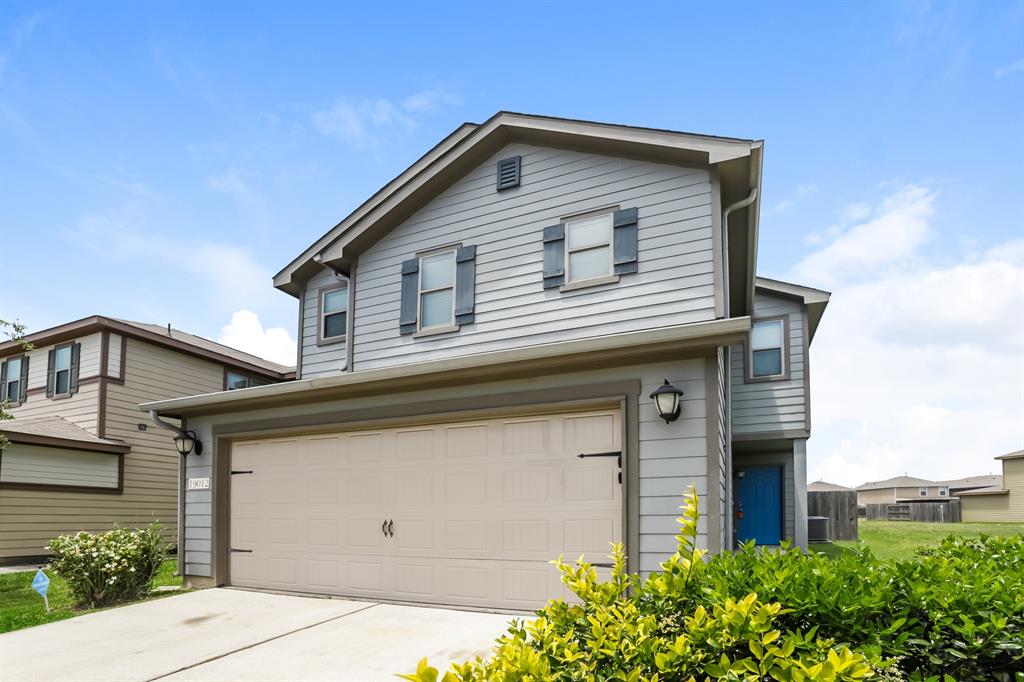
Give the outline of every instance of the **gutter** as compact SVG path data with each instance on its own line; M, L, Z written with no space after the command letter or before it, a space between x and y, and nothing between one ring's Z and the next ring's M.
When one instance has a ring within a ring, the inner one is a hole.
M742 340L750 329L750 318L745 316L580 339L461 356L440 360L424 361L256 387L143 403L139 409L152 414L205 414L317 400L324 400L372 393L404 391L524 376L528 372L571 371L573 367L594 367L611 360L636 360L638 364L653 356L677 357L681 349L712 348Z
M723 260L722 267L725 275L724 282L726 305L726 314L730 314L731 304L731 296L729 280L730 272L728 265L729 243L728 235L729 233L729 216L735 211L745 208L756 200L758 192L756 185L750 191L747 197L731 204L723 210L721 223L722 227L722 256ZM753 298L751 295L750 302L750 311L753 312Z

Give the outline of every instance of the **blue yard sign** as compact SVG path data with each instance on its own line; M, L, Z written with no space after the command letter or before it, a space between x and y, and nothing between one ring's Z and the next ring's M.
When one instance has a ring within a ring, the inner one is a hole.
M50 581L44 572L39 568L32 582L32 588L36 591L43 597L47 612L49 611L47 592Z

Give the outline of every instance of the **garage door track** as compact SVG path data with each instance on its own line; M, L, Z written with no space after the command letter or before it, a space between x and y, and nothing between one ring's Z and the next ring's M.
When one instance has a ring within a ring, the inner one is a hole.
M512 616L368 602L281 595L232 589L209 589L100 612L0 635L0 679L7 682L73 680L132 680L394 680L396 672L413 672L419 659L426 655L437 667L488 653Z

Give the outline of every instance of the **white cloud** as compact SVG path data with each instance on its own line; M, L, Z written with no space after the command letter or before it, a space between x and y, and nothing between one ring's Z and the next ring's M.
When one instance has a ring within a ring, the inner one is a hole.
M791 197L779 201L771 207L771 212L783 212L798 204L799 200L818 192L818 185L814 183L802 183L796 187Z
M253 190L243 176L242 172L236 169L232 169L220 175L211 176L207 181L207 188L226 194L240 204L251 204L260 203L259 195Z
M296 359L297 343L286 329L279 327L264 328L256 313L245 309L234 312L230 322L222 328L217 340L221 343L271 361L288 366L294 366Z
M870 219L847 229L796 266L788 277L801 283L833 288L833 296L812 346L813 437L810 442L809 476L854 485L905 473L935 480L999 471L992 457L1024 446L1024 242L1017 240L998 245L985 252L963 254L953 263L936 263L920 252L929 235L936 194L928 188L908 186L870 210Z
M1024 57L1011 63L998 68L995 70L994 74L996 78L1002 78L1016 72L1024 72Z
M873 213L873 218L844 230L832 230L837 235L826 246L803 259L793 270L798 280L809 280L830 287L852 275L870 275L912 254L927 238L929 220L934 212L933 205L937 193L925 187L908 186L884 200Z
M338 98L328 108L316 111L312 115L313 126L322 134L359 147L369 147L378 144L386 133L414 129L418 122L416 117L459 102L458 96L441 87L415 93L396 101L384 98Z

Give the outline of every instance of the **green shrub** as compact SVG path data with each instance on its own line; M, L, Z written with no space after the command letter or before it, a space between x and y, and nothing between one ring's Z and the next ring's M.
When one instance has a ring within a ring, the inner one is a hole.
M53 555L49 565L66 583L76 605L91 608L139 598L148 593L151 583L167 554L167 546L161 535L161 526L156 522L145 528L135 530L115 526L112 530L101 533L80 532L74 535L61 536L49 542L49 548Z
M526 624L514 621L507 634L499 638L493 657L455 665L442 677L445 682L507 682L533 680L618 680L637 682L707 678L730 680L862 680L876 674L866 657L815 635L815 630L782 632L777 623L786 612L781 604L761 602L755 593L682 611L673 608L678 595L689 595L690 602L700 602L708 565L695 545L698 512L696 494L692 489L685 499L677 552L662 564L663 571L644 579L626 573L623 546L614 545L612 579L601 582L594 567L582 561L572 565L556 560L563 581L581 600L577 605L554 599L537 614L541 617ZM439 672L422 660L416 673L400 676L415 682L435 682Z

